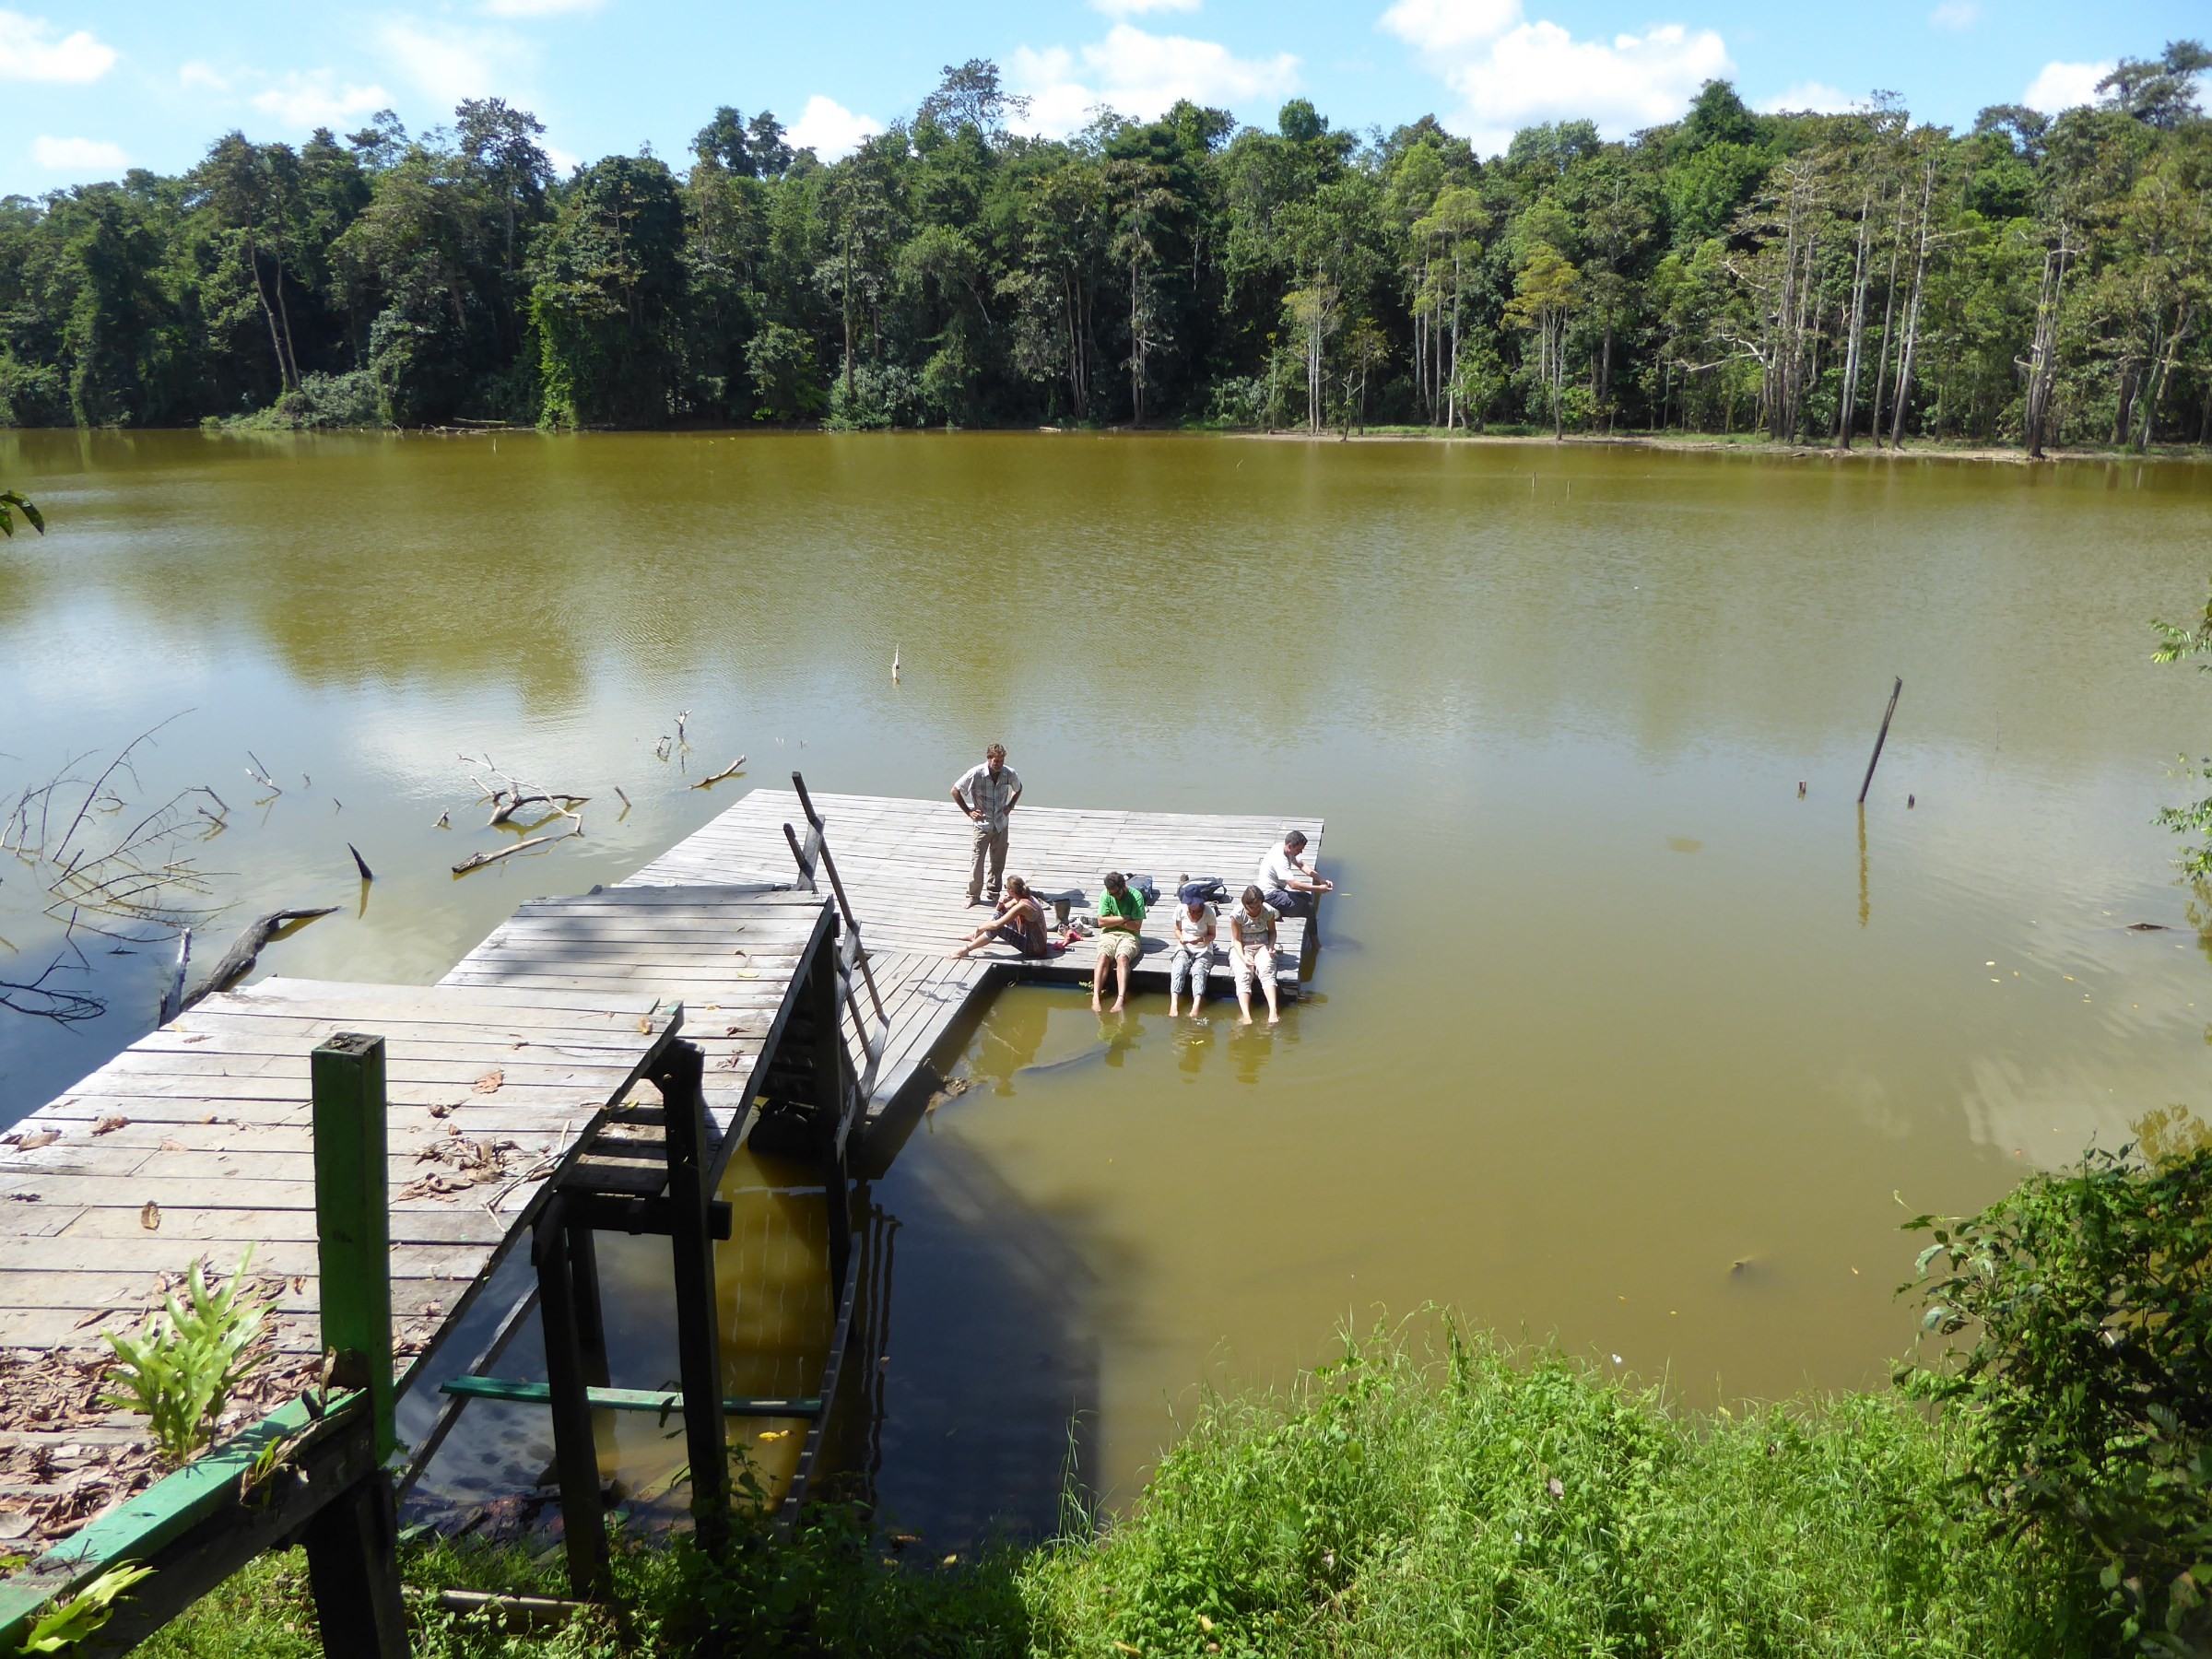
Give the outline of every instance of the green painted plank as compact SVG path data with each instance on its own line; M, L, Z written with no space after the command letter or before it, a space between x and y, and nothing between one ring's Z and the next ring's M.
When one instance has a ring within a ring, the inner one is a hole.
M529 1404L550 1404L549 1384L465 1375L442 1382L441 1391L454 1395ZM683 1394L677 1390L653 1391L595 1387L587 1390L589 1403L594 1408L673 1414L681 1410ZM821 1415L819 1399L726 1397L723 1403L726 1416L813 1418Z
M70 1594L119 1561L142 1559L235 1500L241 1477L266 1448L294 1436L318 1422L302 1400L294 1400L132 1499L100 1516L37 1559L25 1571L0 1581L0 1653L14 1653L29 1625L51 1601ZM363 1397L357 1393L335 1396L322 1420L336 1432L360 1410Z

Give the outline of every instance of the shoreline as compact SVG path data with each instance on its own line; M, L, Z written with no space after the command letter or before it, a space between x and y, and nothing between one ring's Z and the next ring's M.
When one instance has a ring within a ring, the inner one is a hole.
M1703 453L1737 453L1813 460L1950 460L2033 465L2091 462L2212 462L2212 447L2198 445L2158 445L2144 453L2115 449L2051 448L2041 459L2032 459L2020 450L1993 445L1923 443L1897 449L1867 444L1842 451L1830 444L1780 443L1769 440L1705 434L1562 434L1486 433L1429 429L1378 429L1363 432L1236 429L1208 434L1261 441L1318 443L1440 443L1564 448L1623 448Z

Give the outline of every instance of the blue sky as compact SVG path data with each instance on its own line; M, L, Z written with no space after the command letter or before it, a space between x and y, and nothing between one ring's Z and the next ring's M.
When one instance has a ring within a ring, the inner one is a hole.
M402 0L135 5L14 0L0 8L0 193L35 194L139 166L176 171L232 126L258 139L300 139L317 124L347 130L388 105L414 130L445 120L460 97L498 94L537 113L561 162L649 146L674 159L717 104L771 109L827 157L916 104L948 61L992 56L1033 100L1030 123L1042 131L1069 131L1100 103L1145 116L1186 95L1264 124L1290 94L1309 96L1337 126L1391 125L1430 111L1488 152L1529 122L1587 114L1612 136L1675 116L1703 78L1727 76L1757 107L1842 108L1877 87L1901 92L1918 117L1957 126L1987 103L2026 100L2052 110L2077 100L2117 56L2154 54L2169 38L2212 34L2203 0L2086 5L2048 0L1871 0L1848 9L1718 0L985 0L955 8L883 3L777 6L704 0Z

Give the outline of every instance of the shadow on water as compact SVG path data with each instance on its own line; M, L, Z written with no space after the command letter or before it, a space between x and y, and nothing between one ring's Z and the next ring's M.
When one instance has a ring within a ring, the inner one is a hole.
M1027 1207L981 1156L950 1138L909 1149L887 1174L853 1193L862 1286L814 1492L870 1508L883 1528L922 1534L933 1547L961 1548L992 1535L1044 1536L1057 1524L1065 1483L1092 1487L1088 1426L1097 1419L1100 1350L1078 1316L1088 1298L1088 1269L1053 1226ZM716 1253L725 1391L742 1395L811 1395L818 1387L834 1328L822 1190L802 1166L739 1152L721 1189L734 1208L733 1235ZM475 1399L464 1406L407 1500L408 1518L498 1536L534 1530L558 1513L549 1416L542 1406ZM601 1233L599 1253L613 1385L651 1389L674 1387L678 1365L666 1243ZM685 1514L681 1418L603 1412L597 1425L602 1480L633 1524L665 1525ZM437 1386L482 1352L506 1313L535 1282L521 1252L503 1265L438 1361L400 1403L401 1439L418 1444L434 1430L442 1400ZM805 1439L803 1422L733 1418L727 1426L733 1453L773 1495L789 1488ZM546 1380L542 1335L534 1308L485 1372L527 1382Z

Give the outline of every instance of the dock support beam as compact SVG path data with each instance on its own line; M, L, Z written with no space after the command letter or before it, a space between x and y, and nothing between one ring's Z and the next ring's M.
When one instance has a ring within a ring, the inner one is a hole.
M679 1370L695 1520L700 1543L712 1550L727 1534L728 1475L713 1242L706 1174L710 1135L703 1091L704 1058L696 1045L679 1039L669 1045L661 1068L652 1078L663 1095L668 1183L668 1209L677 1305Z
M571 1248L571 1209L564 1195L556 1193L535 1223L533 1252L539 1281L539 1301L550 1398L557 1477L560 1495L564 1539L572 1593L582 1599L602 1598L611 1590L597 1455L578 1305L576 1263Z

